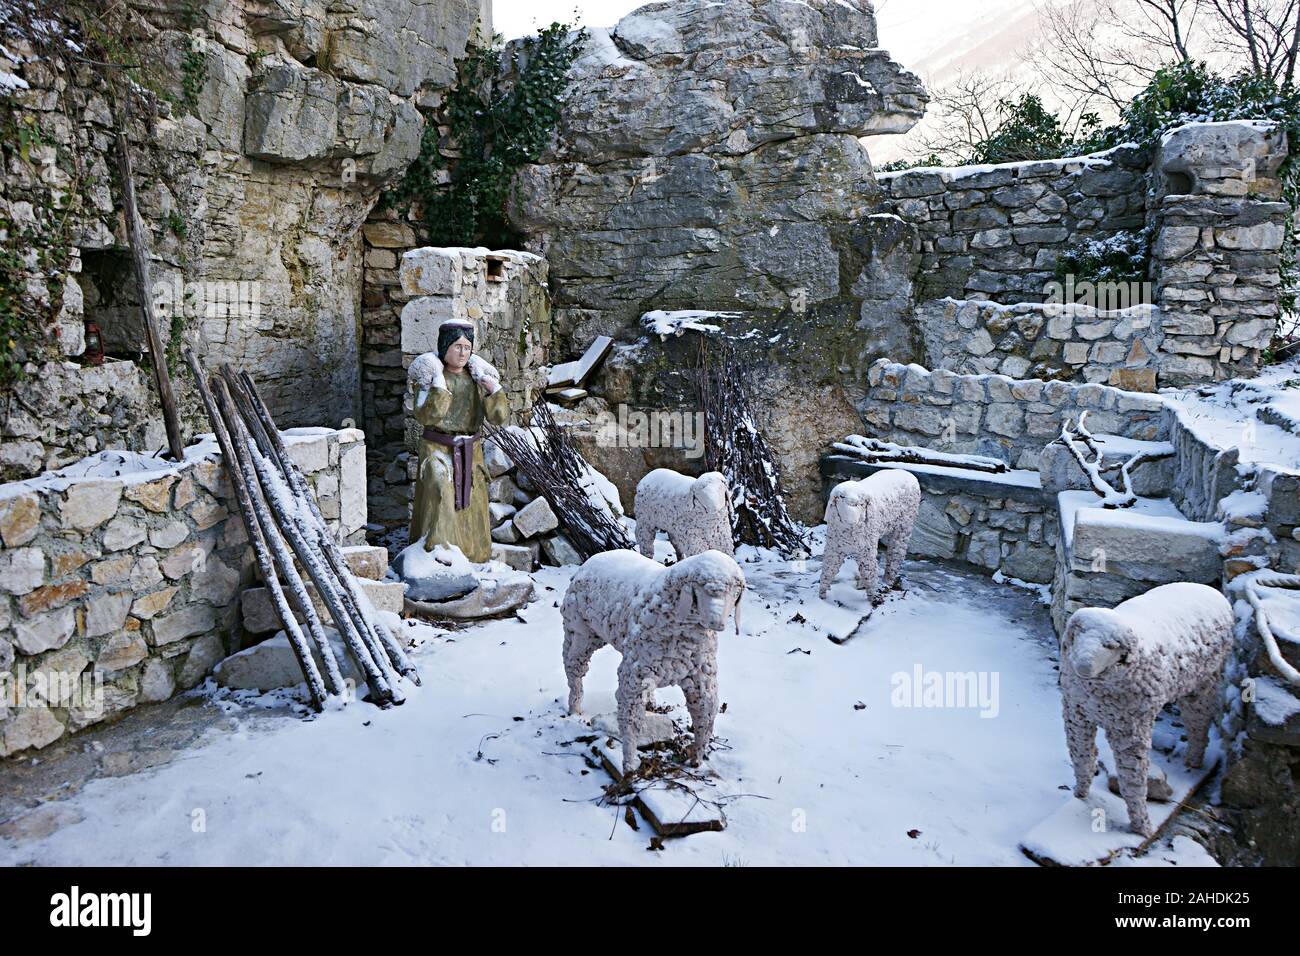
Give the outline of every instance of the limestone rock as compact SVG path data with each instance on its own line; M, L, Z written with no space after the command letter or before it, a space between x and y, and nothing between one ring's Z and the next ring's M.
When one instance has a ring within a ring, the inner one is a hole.
M24 595L39 587L44 579L45 571L45 554L40 548L25 547L8 550L0 550L0 592L16 595Z
M519 572L479 578L479 587L463 597L443 602L427 602L408 600L408 609L429 616L462 619L474 619L504 614L517 609L533 600L535 596L534 586L530 575Z
M277 630L282 627L266 587L246 589L240 597L241 618L246 631L256 634ZM360 591L368 597L377 611L401 612L407 585L401 582L372 580L356 576L355 581ZM322 620L330 620L327 608L313 586L308 584L308 592Z
M61 507L62 527L84 532L92 530L110 519L116 513L124 488L123 482L118 481L85 480L76 482L69 487Z
M29 618L15 620L13 625L14 645L22 654L33 655L62 647L72 635L76 625L74 607L68 606L59 610Z
M40 749L55 741L65 733L65 727L48 707L36 705L15 708L9 719L0 724L0 756L6 756L28 749Z
M213 671L214 680L220 686L232 689L266 691L286 687L293 687L304 682L305 678L285 632L281 630L268 639L221 660ZM363 687L366 681L336 630L327 626L325 630L344 679L353 681L356 686ZM324 666L318 648L311 643L312 656L323 673Z
M40 517L40 504L37 495L28 493L13 495L0 500L0 538L6 548L15 548L31 541L36 536Z
M512 519L514 526L522 538L529 538L555 530L559 526L559 521L546 498L539 497L517 512Z

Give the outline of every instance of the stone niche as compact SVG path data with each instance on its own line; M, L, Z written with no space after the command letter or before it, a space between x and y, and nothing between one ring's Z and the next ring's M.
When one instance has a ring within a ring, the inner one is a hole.
M141 703L161 701L202 681L214 664L239 647L239 594L253 579L254 558L215 441L192 447L181 465L108 450L62 470L0 488L0 757L44 747L63 735L115 716ZM306 475L325 517L343 544L364 543L366 516L364 435L358 430L290 429L282 434L290 454Z
M474 322L479 333L475 351L497 368L514 414L526 413L544 385L543 368L551 341L551 311L547 286L548 262L532 253L480 248L436 247L402 248L413 236L406 225L393 222L374 222L367 225L366 320L364 331L363 375L366 422L371 438L370 488L372 521L390 528L404 527L408 522L419 430L410 416L405 371L416 357L436 348L436 327L447 318Z

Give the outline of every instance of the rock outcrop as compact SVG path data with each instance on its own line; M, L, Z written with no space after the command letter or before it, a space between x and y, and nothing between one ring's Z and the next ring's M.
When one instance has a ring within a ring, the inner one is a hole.
M512 221L549 260L559 306L569 309L574 325L591 326L591 311L610 316L599 324L630 330L641 313L652 308L800 309L853 293L849 287L860 270L842 273L842 246L850 244L849 228L879 207L871 166L859 135L906 131L920 118L927 98L918 80L878 49L874 15L867 0L812 0L808 4L781 0L687 0L642 6L609 30L593 30L587 49L573 67L574 87L554 149L520 175L521 196Z
M136 187L154 258L153 279L165 337L179 333L195 341L207 364L230 361L252 372L281 424L332 424L361 417L358 345L364 248L360 228L381 194L417 156L424 124L419 108L438 105L480 16L480 0L215 0L199 5L183 0L129 4L139 22L129 41L131 57L154 65L164 96L154 114L125 122L111 110L105 81L91 68L41 57L19 39L7 38L0 71L16 78L5 103L31 119L47 138L35 163L53 187L82 191L69 274L63 283L58 350L74 358L82 353L82 316L99 324L109 355L137 360L144 340L113 170L115 131L125 124L135 155ZM98 433L5 455L4 477L23 477L111 444L127 444L146 422L97 423ZM31 201L21 168L0 183L0 211L20 221Z
M550 263L556 360L578 354L597 333L635 340L641 313L656 309L727 309L745 313L731 327L756 386L776 400L762 403L765 428L799 465L790 470L794 513L811 520L821 508L815 462L827 434L857 428L853 407L870 358L916 352L902 319L911 307L916 229L887 213L860 136L906 131L920 118L928 98L919 81L878 48L874 12L867 0L684 0L641 7L608 30L593 30L587 49L573 67L574 86L556 142L539 164L523 169L511 222ZM693 386L674 375L684 359L693 365L694 342L663 362L657 342L639 352L646 363L632 374L631 391L603 384L609 403L694 408ZM692 471L699 463L634 449L600 450L601 465L631 484L652 467L667 464ZM810 429L807 413L813 407L829 410L818 426Z

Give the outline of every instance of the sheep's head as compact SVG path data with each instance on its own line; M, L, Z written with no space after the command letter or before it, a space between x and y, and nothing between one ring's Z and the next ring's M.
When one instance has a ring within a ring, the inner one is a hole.
M707 472L699 477L694 481L691 493L692 500L695 505L713 513L723 512L727 509L729 497L729 491L725 477L720 472Z
M824 519L829 523L833 519L833 515L839 514L839 520L851 525L857 524L864 519L868 504L868 496L857 481L845 481L835 486L829 497Z
M737 635L739 631L739 606L745 585L744 575L736 561L718 550L709 550L682 560L667 570L665 588L673 610L673 617L678 624L699 624L711 631L725 630L728 615L733 618Z
M1084 608L1075 612L1068 621L1062 644L1062 666L1069 666L1077 676L1088 679L1097 678L1117 662L1121 661L1132 647L1135 639L1133 632L1113 610L1099 608Z

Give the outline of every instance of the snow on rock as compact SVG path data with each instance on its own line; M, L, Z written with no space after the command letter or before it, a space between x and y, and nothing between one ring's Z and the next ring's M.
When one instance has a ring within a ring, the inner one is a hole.
M708 320L724 322L741 317L739 312L696 310L681 310L671 311L655 310L643 314L641 318L642 327L663 339L680 335L686 331L694 331L705 334L720 332L722 327Z

